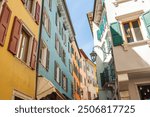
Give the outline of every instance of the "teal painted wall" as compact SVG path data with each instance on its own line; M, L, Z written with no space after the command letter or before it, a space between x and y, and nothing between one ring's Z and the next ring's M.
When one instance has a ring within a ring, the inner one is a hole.
M55 20L57 9L57 0L52 0L52 7L50 11L48 4L46 0L44 0L44 6L49 17L51 26L50 28L51 32L51 36L49 37L46 31L44 26L42 26L42 38L43 40L46 44L50 52L49 69L49 71L47 71L40 63L39 68L39 74L45 77L52 82L57 89L63 94L64 94L70 98L72 99L72 94L71 83L73 80L73 78L70 72L69 71L69 60L71 60L71 53L68 52L68 48L69 36L68 30L65 31L65 32L67 39L67 46L66 46L63 44L62 35L59 34L59 31L56 25ZM66 76L66 77L68 80L68 90L67 92L55 81L54 76L54 63L55 61L59 64L60 68ZM55 33L57 33L59 41L61 44L66 54L66 65L65 65L55 49ZM59 17L59 21L61 22L61 27L63 27L63 16ZM58 23L57 25L59 25Z

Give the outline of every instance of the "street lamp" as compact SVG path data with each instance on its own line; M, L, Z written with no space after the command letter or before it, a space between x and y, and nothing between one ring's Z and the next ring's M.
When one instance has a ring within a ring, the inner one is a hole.
M102 47L101 47L97 45L93 47L93 50L90 54L92 62L95 62L97 57L97 55L95 51L94 52L94 48L96 48L96 47L102 50L104 52L102 53L110 54L110 50L111 50L110 48L109 52L105 52Z

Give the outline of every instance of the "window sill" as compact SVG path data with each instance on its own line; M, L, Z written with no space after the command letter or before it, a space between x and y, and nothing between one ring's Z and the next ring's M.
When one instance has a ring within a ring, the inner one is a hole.
M33 13L30 12L24 4L24 7L34 22L38 25L39 25L36 21L34 17Z
M44 69L48 72L49 70L40 62L39 62Z
M127 2L132 0L117 0L114 2L113 3L116 7L121 3ZM138 0L133 0L136 2Z
M128 47L133 47L145 45L149 45L150 48L150 40L148 39L146 40L144 40L130 43L126 43L122 44L123 47L125 51L128 51Z
M22 63L20 64L23 64L32 70L35 70L33 69L26 63L17 57L16 56L14 57Z

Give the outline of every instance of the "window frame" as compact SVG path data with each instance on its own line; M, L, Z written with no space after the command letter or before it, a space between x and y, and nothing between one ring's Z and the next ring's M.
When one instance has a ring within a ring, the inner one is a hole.
M22 27L20 35L20 39L19 40L17 52L16 57L18 59L22 62L26 64L26 65L30 67L31 58L32 50L33 43L34 37L33 33L32 33L26 25L22 22ZM28 46L28 50L27 54L28 52L27 57L27 62L23 61L20 57L19 59L19 54L21 50L19 49L21 49L22 35L22 31L23 29L25 33L26 32L30 37Z
M66 76L62 71L62 87L67 93L68 89L68 81Z
M44 7L43 17L42 21L43 19L42 23L46 31L50 38L51 34L51 23L48 13L47 13L45 8Z
M57 83L57 84L61 85L62 74L61 71L59 64L55 61L54 64L54 69L55 73L53 74L55 74L55 78L54 79ZM57 72L57 70L58 71L58 75ZM57 69L58 67L58 70ZM59 80L59 81L58 82L58 80Z
M12 100L15 100L15 97L17 97L23 100L32 100L33 98L29 96L28 96L21 92L16 90L13 90Z
M41 44L43 45L40 45L40 51L42 49L42 50L42 54L41 57L43 57L38 59L40 59L40 63L46 70L47 68L46 69L47 59L47 54L48 48L46 44L43 40L43 39L40 40L42 41ZM44 47L41 48L41 46L43 46L45 47L44 54L43 53L43 49L42 48ZM41 54L41 52L39 53Z
M141 30L141 34L143 38L144 41L143 33L142 35L141 23L139 18L138 18L136 19L135 19L127 21L121 23L123 35L123 40L124 38L125 42L130 43L139 42L136 37L135 34L135 33L132 22L137 21L139 26L140 32ZM125 24L128 23L129 23L131 31L133 38L134 41L132 42L128 42L125 31L124 27L124 23Z

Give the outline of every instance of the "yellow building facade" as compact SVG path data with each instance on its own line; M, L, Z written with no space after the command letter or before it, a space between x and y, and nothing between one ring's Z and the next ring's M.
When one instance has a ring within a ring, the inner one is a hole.
M40 3L36 0L26 2L26 4L24 0L7 0L6 2L3 0L0 3L0 57L0 76L1 74L0 83L0 99L30 99L34 99L35 97L36 72L35 68L36 62L37 42L38 38L40 11Z

